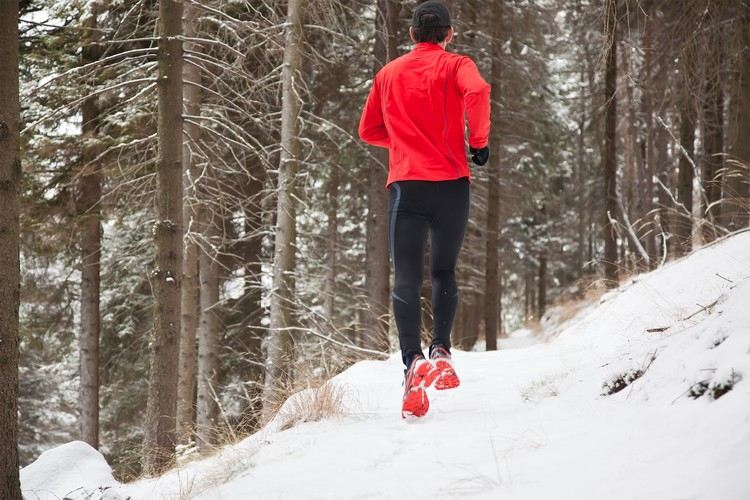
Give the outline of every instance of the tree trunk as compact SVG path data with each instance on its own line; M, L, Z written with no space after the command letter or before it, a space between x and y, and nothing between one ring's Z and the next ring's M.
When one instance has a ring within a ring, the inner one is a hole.
M610 288L618 286L617 237L612 222L616 217L617 211L616 176L616 118L617 38L616 0L607 0L607 34L608 42L606 62L605 83L605 97L606 107L604 149L603 159L604 194L605 200L603 218L603 237L605 245L604 254L604 265L606 286Z
M705 242L711 241L717 237L714 225L719 221L721 205L717 203L721 198L721 180L723 165L723 116L724 100L722 82L724 76L721 70L723 66L722 57L722 36L719 27L714 27L710 33L709 52L705 71L704 96L701 133L703 148L702 183L705 204L702 215L706 223L702 225L702 235ZM714 7L715 3L710 4Z
M364 311L363 323L362 346L369 349L387 352L391 346L388 336L388 315L390 300L390 272L388 250L388 190L384 189L388 171L388 151L382 148L378 148L373 154L381 165L374 165L369 170L367 196L366 274L365 283L367 298L367 307ZM397 49L395 35L398 11L398 6L391 0L378 0L376 15L376 36L374 44L375 65L373 69L375 73L386 63L395 57Z
M80 292L81 326L79 345L80 402L81 412L79 429L80 439L95 448L99 449L99 384L100 298L101 215L100 204L102 190L100 166L94 162L97 156L95 144L99 123L99 111L97 97L90 97L82 104L82 168L80 173L78 206L81 253L81 288ZM88 28L82 49L82 65L92 63L99 59L102 50L97 43L98 34L96 17L100 8L99 3L92 3L92 14L85 24ZM86 93L91 89L85 88Z
M729 108L729 149L728 174L724 176L724 196L727 201L726 210L722 212L725 226L732 231L750 225L750 141L748 137L750 129L750 2L746 2L740 12L735 37L737 44L735 51L738 55L737 63L732 65L735 69L732 80L731 106Z
M526 275L526 284L525 288L526 292L526 309L527 313L526 316L527 320L537 320L541 319L537 315L537 289L535 276L533 267L530 262Z
M674 250L677 255L683 255L690 252L692 248L692 231L693 189L694 169L693 165L695 128L695 109L688 89L684 89L680 112L680 141L679 168L677 196L677 200L683 207L677 207L678 213L673 219L675 240Z
M217 398L218 394L218 378L219 320L217 308L219 300L219 266L216 255L209 251L215 244L217 222L206 207L201 207L204 224L205 243L200 251L199 273L200 277L200 319L198 331L197 401L196 434L200 450L205 453L216 441L219 410Z
M182 268L181 313L181 324L177 405L177 438L182 444L190 441L193 431L195 408L194 404L196 379L196 340L199 312L199 254L195 236L203 229L198 226L198 202L196 194L196 181L200 174L197 162L197 156L192 153L199 139L200 127L189 123L184 125L183 146L183 162L184 166L183 187L185 194L183 212L184 254ZM201 84L201 73L197 65L185 64L183 68L183 86L185 115L198 116L201 112L201 90L196 84ZM184 21L186 36L195 37L195 25L197 21L198 10L188 2L185 6ZM200 45L194 42L184 42L185 50L200 51Z
M524 314L523 316L524 322L531 320L531 289L533 284L530 273L527 271L524 278Z
M0 402L0 475L0 498L10 500L21 500L18 451L18 399L19 321L20 286L19 247L20 229L19 225L21 168L19 152L19 133L20 111L18 74L18 37L19 3L15 1L1 1L0 6L0 268L2 272L0 283Z
M340 175L338 166L333 165L328 183L327 217L328 219L326 243L327 243L327 257L326 274L324 286L324 316L331 329L331 334L335 328L336 279L337 271L337 259L338 233L339 189Z
M631 83L632 67L628 46L623 42L619 42L618 48L621 59L618 69L621 75L622 87L624 91L624 98L622 99L624 120L622 133L623 139L623 164L622 183L620 187L621 197L625 211L625 216L630 220L634 220L634 213L637 213L639 190L635 189L638 181L637 156L637 138L638 134L636 129L633 87Z
M541 251L539 255L538 280L537 285L538 285L537 302L537 317L540 321L546 311L547 301L547 256L545 251Z
M653 22L652 18L653 12L646 12L643 43L644 61L643 96L643 112L646 122L646 153L645 157L643 186L645 193L643 197L643 210L645 214L645 224L646 234L644 235L646 251L649 256L649 269L655 268L657 260L656 238L657 230L653 210L654 187L653 178L657 165L655 146L656 132L654 128L653 113L653 81L652 77L653 67L653 57L654 49L652 43Z
M156 266L151 276L155 297L154 343L151 362L144 448L144 469L147 474L157 474L173 464L175 439L177 383L181 314L182 214L182 45L178 38L182 33L182 1L160 0L158 75L158 150L157 220L155 228Z
M249 174L245 194L253 203L245 208L245 245L244 260L245 264L244 279L244 288L242 302L242 313L244 318L241 324L241 335L242 343L240 347L245 359L242 372L246 390L246 397L243 403L240 432L244 434L256 430L260 421L262 409L261 399L263 379L262 358L262 341L265 328L261 323L263 314L261 277L262 273L263 249L262 245L264 225L263 216L265 209L261 204L265 173L259 161L254 161L246 167Z
M292 308L294 294L292 278L296 237L296 194L295 182L301 150L299 138L299 116L302 104L300 97L301 88L294 84L300 77L302 50L302 5L300 0L289 0L288 4L283 68L282 73L281 148L278 178L277 220L275 241L271 304L263 396L263 420L267 421L284 398L286 390L291 381L289 375L292 346L292 336L288 329L292 324Z
M661 184L657 190L658 210L657 214L658 218L657 228L660 234L659 243L660 261L666 261L674 244L674 240L669 237L672 232L673 222L673 213L671 209L672 202L670 197L670 193L674 192L673 185L672 165L669 158L668 151L668 147L669 139L667 133L663 129L659 129L654 140L654 146L657 165L658 178Z
M486 351L497 350L499 308L498 259L499 222L500 202L500 171L502 151L501 135L499 131L501 120L502 47L502 30L503 0L496 0L493 9L493 18L494 28L492 37L491 113L493 126L492 143L492 157L487 167L488 192L487 197L487 215L485 261L485 301L484 314L486 342Z
M626 90L627 122L625 145L625 169L620 199L621 205L620 210L626 230L631 237L627 239L628 246L635 268L639 271L649 270L651 257L645 248L649 226L642 224L638 227L633 227L630 221L643 220L647 218L647 211L643 209L646 204L646 199L652 196L646 187L647 168L644 156L645 152L645 144L641 137L637 121L636 112L638 108L635 97L633 79L630 75L635 74L635 65L631 58L629 46L623 43L622 48L623 55L622 60L624 86ZM647 90L644 85L644 95Z
M588 174L586 166L587 160L585 141L586 109L586 99L584 98L585 86L585 76L582 64L579 79L579 94L580 115L578 121L576 182L577 188L577 210L578 214L577 229L577 242L576 265L579 278L584 275L586 242L587 217L587 184Z
M601 213L603 200L592 192L594 188L591 188L587 193L589 201L586 219L587 223L587 254L586 261L591 263L591 270L595 269L592 263L599 259L598 250L597 232L603 228L597 227L597 222L601 222ZM597 71L599 58L589 44L584 44L584 56L586 63L586 70L589 90L591 94L591 106L593 110L599 110L605 108L606 104L605 94L594 92L598 88L597 81ZM593 132L594 138L594 149L599 151L599 164L603 163L604 153L604 141L601 112L592 112L590 128ZM599 177L594 185L598 187L603 176L598 172L594 176L592 171L592 177ZM592 158L591 167L593 169L594 160Z

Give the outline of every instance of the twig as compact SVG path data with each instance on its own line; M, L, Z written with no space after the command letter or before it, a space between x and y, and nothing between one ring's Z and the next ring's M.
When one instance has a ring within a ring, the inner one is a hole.
M722 279L723 279L729 282L730 283L735 283L732 280L723 276L717 272L715 275Z
M690 319L698 314L707 310L711 308L717 304L719 300L718 297L716 300L706 306L702 306L702 305L697 303L695 304L702 308L701 309L684 318L683 317L683 321Z

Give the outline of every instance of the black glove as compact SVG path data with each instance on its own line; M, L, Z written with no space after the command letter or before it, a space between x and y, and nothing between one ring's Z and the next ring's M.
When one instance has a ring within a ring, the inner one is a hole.
M490 155L490 151L489 146L485 146L484 148L478 149L471 147L469 149L472 156L472 162L478 166L482 166L486 164L488 160Z

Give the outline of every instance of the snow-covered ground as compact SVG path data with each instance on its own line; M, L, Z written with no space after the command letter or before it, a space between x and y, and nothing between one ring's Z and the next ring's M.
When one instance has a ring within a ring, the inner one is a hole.
M190 463L159 478L123 485L116 482L102 456L82 443L71 443L47 452L21 472L25 499L146 499L198 498L208 500L249 499L449 498L556 499L750 499L750 232L743 232L654 272L638 276L556 327L560 333L542 343L533 343L523 331L500 352L455 352L455 361L463 385L454 391L430 392L431 410L423 420L405 421L399 417L402 371L397 355L386 361L361 361L330 382L345 391L345 413L340 416L281 430L277 419L261 432L202 461Z

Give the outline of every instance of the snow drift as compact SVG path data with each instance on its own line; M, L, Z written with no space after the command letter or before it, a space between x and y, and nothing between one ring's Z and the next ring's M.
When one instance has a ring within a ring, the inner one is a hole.
M431 412L418 422L399 418L402 374L399 357L358 363L330 381L344 391L343 414L316 422L302 422L286 430L280 417L255 435L208 458L178 468L160 477L119 485L99 453L81 443L72 443L47 452L22 471L22 488L26 499L178 499L412 498L595 499L737 499L750 498L750 232L743 231L652 272L638 276L578 311L570 320L554 325L555 335L542 335L544 342L518 341L518 348L491 352L454 353L462 385L454 391L431 392Z

